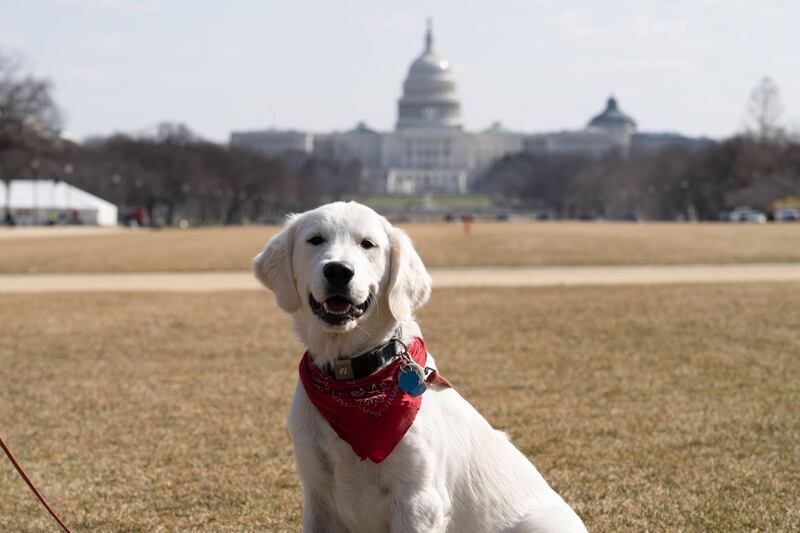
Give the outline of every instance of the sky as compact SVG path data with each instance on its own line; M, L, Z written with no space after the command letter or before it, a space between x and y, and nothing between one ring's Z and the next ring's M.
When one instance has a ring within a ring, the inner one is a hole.
M465 129L481 130L497 120L513 131L538 132L580 128L604 107L606 98L613 93L643 131L670 131L721 138L742 130L748 97L761 78L769 76L779 85L787 124L797 129L800 121L800 3L795 0L605 0L601 1L511 0L405 0L401 2L366 0L227 0L0 0L0 49L21 56L29 72L52 80L56 100L64 112L66 131L74 137L140 131L163 121L182 122L207 139L226 142L231 131L276 128L328 131L350 129L358 120L382 131L393 129L402 82L413 59L422 52L426 17L432 17L436 51L450 63L457 81Z

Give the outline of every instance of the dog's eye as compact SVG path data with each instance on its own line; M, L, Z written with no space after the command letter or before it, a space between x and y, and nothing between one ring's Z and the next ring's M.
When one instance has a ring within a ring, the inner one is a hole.
M370 249L376 246L373 242L368 239L363 239L360 244L362 248L366 249Z
M306 241L310 244L317 246L325 242L325 239L319 235L315 235Z

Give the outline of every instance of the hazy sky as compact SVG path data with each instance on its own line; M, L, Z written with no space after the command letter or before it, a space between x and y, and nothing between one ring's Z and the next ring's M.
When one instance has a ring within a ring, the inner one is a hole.
M411 61L422 51L425 17L434 18L435 49L451 63L458 85L466 128L483 129L495 120L522 132L581 128L592 115L600 111L611 91L645 131L678 131L693 135L726 136L741 127L749 93L763 75L770 75L780 87L787 120L796 126L800 121L800 2L793 0L635 0L570 2L550 0L462 1L233 0L212 2L169 0L0 0L0 47L21 53L31 71L54 81L56 99L65 111L67 130L76 136L142 129L164 120L181 121L208 138L226 141L231 130L277 127L323 131L348 129L359 119L380 130L393 129L401 85Z

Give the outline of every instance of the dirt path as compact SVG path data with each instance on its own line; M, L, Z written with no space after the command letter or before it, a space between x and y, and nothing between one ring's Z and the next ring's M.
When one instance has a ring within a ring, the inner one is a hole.
M552 267L435 269L430 270L436 288L457 287L489 287L660 284L734 282L773 282L800 281L800 263L781 264L687 265L643 266L574 266ZM260 286L250 272L230 272L185 273L93 274L36 274L0 275L0 293L77 292L150 291L169 292L200 292L234 290L258 290Z
M0 240L44 238L107 235L126 232L125 228L117 226L111 227L85 226L21 226L17 227L0 227Z

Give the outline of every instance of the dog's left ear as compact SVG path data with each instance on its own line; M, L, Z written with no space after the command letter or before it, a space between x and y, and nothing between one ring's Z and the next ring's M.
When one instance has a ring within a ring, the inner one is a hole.
M403 230L392 227L389 231L389 240L391 248L391 265L388 289L388 302L390 310L395 319L401 322L410 320L415 312L428 301L431 291L431 279L420 257L414 248L410 238Z
M298 309L300 302L295 283L292 262L293 244L295 231L294 224L296 217L292 216L287 221L285 228L269 240L263 251L256 256L252 263L252 270L257 279L269 289L275 293L277 304L288 313L292 313Z

